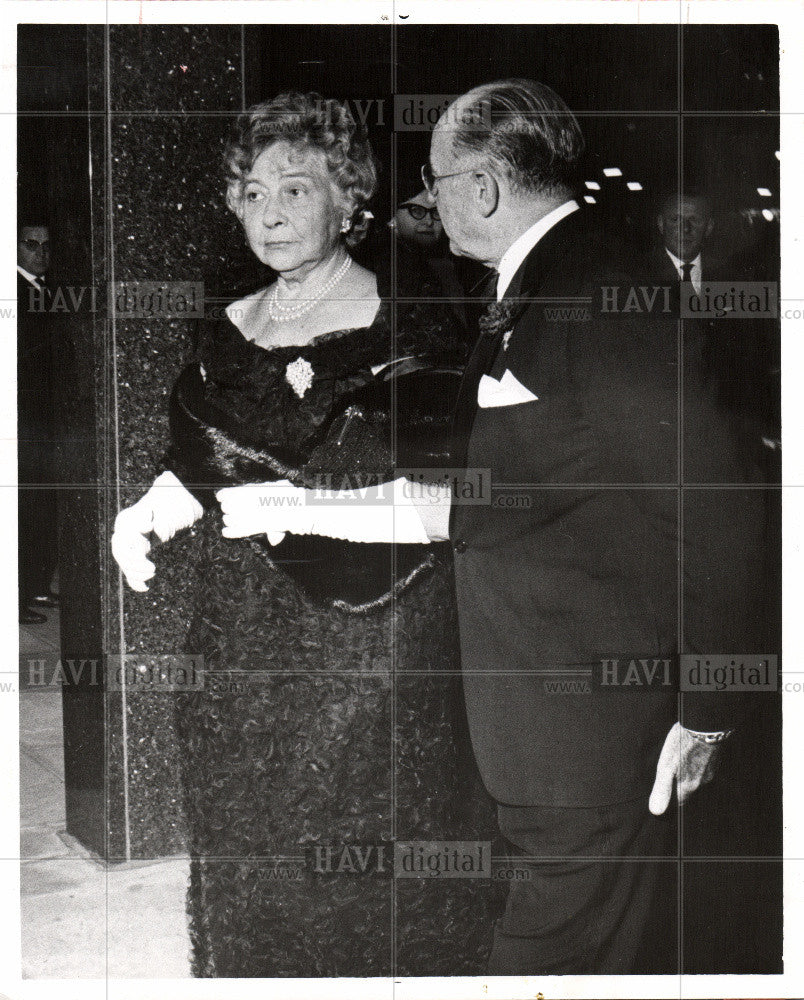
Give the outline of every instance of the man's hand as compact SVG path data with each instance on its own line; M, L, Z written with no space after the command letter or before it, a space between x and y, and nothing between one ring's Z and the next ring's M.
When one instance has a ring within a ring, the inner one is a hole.
M658 761L655 780L649 801L649 810L656 816L665 812L671 800L674 780L676 781L678 804L683 804L690 795L701 786L711 781L714 775L721 743L705 743L693 737L687 729L676 723L668 733Z

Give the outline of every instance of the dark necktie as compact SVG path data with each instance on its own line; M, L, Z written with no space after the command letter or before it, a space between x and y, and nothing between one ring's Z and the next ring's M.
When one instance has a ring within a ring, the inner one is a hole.
M685 282L690 282L692 279L692 270L693 266L692 263L682 262L681 267L681 280Z
M485 277L480 286L479 293L479 298L486 302L492 303L496 300L499 275L496 270L491 270L489 274Z

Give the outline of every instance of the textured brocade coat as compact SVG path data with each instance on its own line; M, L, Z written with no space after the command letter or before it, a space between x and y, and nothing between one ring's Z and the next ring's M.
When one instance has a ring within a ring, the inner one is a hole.
M201 524L203 554L197 572L196 609L184 648L205 659L205 690L179 696L177 725L182 746L183 786L192 861L188 901L195 975L204 977L359 976L479 974L485 966L497 896L490 880L396 880L373 873L317 876L311 872L310 851L320 845L375 845L397 840L490 840L493 828L491 804L477 778L466 734L458 672L457 627L449 546L420 546L422 559L397 551L420 566L408 587L394 591L392 548L292 539L272 550L261 537L233 540L222 538L220 511L209 489L196 491L209 507ZM246 340L229 320L205 326L199 339L206 440L218 448L221 423L231 452L281 455L283 462L303 461L353 392L376 381L371 369L436 345L444 332L417 313L399 319L404 338L393 334L386 304L370 327L327 334L302 347L264 349ZM187 485L214 485L213 465L177 432L167 462ZM381 598L365 607L334 602L339 586L349 588L350 571L369 564L389 577ZM302 395L289 385L287 367L301 358L312 367L312 380Z

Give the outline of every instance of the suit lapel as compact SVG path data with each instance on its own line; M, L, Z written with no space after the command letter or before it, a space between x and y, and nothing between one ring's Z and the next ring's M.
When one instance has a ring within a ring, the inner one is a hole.
M503 373L505 365L505 352L501 350L505 330L501 330L496 336L480 335L465 371L456 406L453 424L453 462L456 467L465 467L469 439L477 408L477 391L481 377L486 374ZM539 296L542 288L549 285L550 274L561 265L562 246L585 226L585 212L580 208L562 219L547 232L527 256L513 277L504 295L504 300Z
M504 299L522 298L526 301L547 294L552 285L552 275L562 270L565 253L565 247L574 242L575 236L586 227L586 214L581 208L560 221L548 231L525 259L515 274L506 290ZM506 369L506 351L500 350L490 372L492 376L499 379Z
M473 352L465 369L459 392L454 414L452 429L452 459L454 466L465 468L469 437L477 408L477 395L480 379L490 371L501 344L502 334L493 336L480 333Z

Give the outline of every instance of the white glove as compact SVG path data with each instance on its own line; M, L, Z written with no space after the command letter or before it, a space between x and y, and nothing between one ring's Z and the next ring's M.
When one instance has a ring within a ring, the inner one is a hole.
M315 534L356 542L375 542L413 544L427 544L430 540L406 488L407 479L402 478L368 489L364 498L356 491L308 490L293 486L288 480L226 488L216 492L224 517L223 537L236 538L265 533L271 545L279 544L286 532L298 534Z
M132 589L141 592L149 590L146 582L155 574L155 565L146 557L151 547L147 535L153 530L163 543L173 537L177 532L194 524L203 515L203 508L172 472L166 471L156 478L152 486L142 498L133 505L120 511L117 516L111 542L112 553Z

